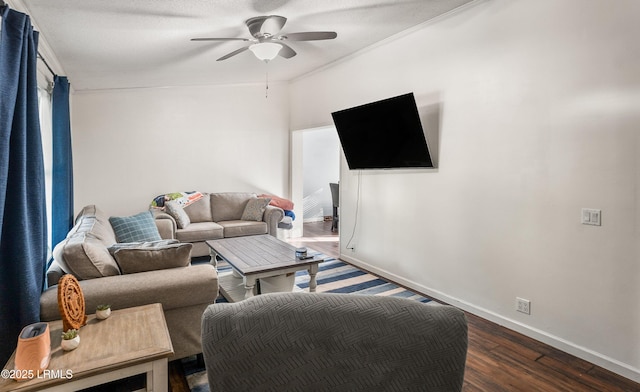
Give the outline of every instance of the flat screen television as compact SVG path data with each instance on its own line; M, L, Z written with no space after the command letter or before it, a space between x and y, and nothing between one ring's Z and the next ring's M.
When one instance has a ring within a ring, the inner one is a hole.
M333 112L332 117L350 170L365 169L424 168L430 168L434 167L421 123L413 93L410 93L390 98L339 111Z

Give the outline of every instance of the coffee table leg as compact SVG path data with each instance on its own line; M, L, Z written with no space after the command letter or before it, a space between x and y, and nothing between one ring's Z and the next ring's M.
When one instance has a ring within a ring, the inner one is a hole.
M246 291L245 295L245 299L247 299L253 296L254 286L255 288L256 282L256 278L254 277L249 277L245 276L244 279L244 284Z
M308 272L310 276L309 287L309 291L311 292L315 292L317 286L316 277L318 270L318 264L314 264L309 267L309 268Z
M216 270L217 272L217 255L215 251L211 248L210 251L210 262L214 267Z

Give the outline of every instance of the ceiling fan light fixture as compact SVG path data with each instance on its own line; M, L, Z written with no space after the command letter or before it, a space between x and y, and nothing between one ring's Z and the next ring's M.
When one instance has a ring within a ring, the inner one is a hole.
M281 44L270 42L260 42L262 43L257 43L250 46L249 48L254 54L257 58L263 61L267 62L274 59L278 54L282 48Z

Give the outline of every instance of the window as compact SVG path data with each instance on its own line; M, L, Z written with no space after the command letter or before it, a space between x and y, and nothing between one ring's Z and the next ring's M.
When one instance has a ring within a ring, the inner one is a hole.
M39 115L41 131L41 136L43 147L43 152L45 179L46 205L47 220L48 246L48 255L47 260L51 260L52 254L52 235L51 231L52 223L52 168L53 164L52 159L53 152L52 147L52 141L53 137L52 132L52 99L50 91L46 88L38 87Z

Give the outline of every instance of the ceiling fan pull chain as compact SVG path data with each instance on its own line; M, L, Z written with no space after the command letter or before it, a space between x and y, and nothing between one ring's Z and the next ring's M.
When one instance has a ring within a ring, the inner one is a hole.
M269 73L268 66L268 62L264 62L266 63L266 73L265 90L265 99L268 99L268 87L269 89L268 82L268 77Z

